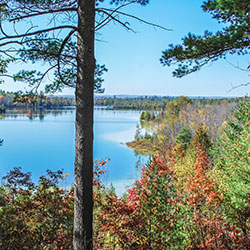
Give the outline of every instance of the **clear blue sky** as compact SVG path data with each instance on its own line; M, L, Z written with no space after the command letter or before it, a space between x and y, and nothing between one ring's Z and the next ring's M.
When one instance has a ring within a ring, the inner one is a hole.
M190 1L182 0L150 0L150 4L144 7L137 5L132 5L124 9L127 13L132 14L146 20L163 26L174 31L166 31L154 28L130 19L127 19L136 33L129 32L117 24L115 25L111 23L98 32L96 39L101 41L96 41L96 58L98 63L107 65L108 71L104 76L105 81L103 85L106 89L105 94L110 95L119 94L142 95L167 95L176 96L180 95L197 96L241 96L250 92L250 87L242 87L231 92L226 92L231 88L231 84L236 85L248 82L249 78L248 74L237 69L232 66L224 60L217 61L204 67L201 71L192 74L181 79L172 78L172 73L173 68L163 67L159 61L162 51L167 48L170 43L180 43L182 38L189 32L197 34L203 34L204 30L217 31L221 26L208 14L203 12L201 8L202 0L194 0ZM249 64L248 56L240 57L232 56L227 59L233 63L245 67ZM15 90L21 85L11 84L4 84L1 89ZM73 94L74 90L65 90L62 94Z
M150 0L150 4L145 7L137 6L130 6L126 11L139 17L174 30L169 32L153 28L137 22L131 22L131 26L139 33L134 34L126 31L117 25L110 25L101 31L102 35L97 37L106 41L106 43L96 42L96 57L99 62L106 64L109 71L105 76L105 82L106 94L140 94L149 95L151 94L162 95L217 96L230 96L245 95L250 89L250 87L241 88L229 93L226 92L231 88L231 83L235 85L249 81L249 77L246 72L239 71L223 60L214 63L204 67L201 71L185 77L181 79L172 78L172 68L164 67L158 62L162 51L167 48L170 43L180 43L182 38L189 32L197 34L203 34L204 30L216 31L221 27L208 13L204 13L201 8L202 0L194 0L190 1L182 0ZM231 57L227 59L233 63L242 65L245 68L248 62L248 56L244 57Z

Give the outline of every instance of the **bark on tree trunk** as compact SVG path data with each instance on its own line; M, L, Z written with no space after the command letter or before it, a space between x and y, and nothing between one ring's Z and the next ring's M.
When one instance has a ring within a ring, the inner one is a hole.
M95 0L78 0L78 39L77 68L76 101L76 121L75 126L76 130L75 145L75 188L74 217L74 235L73 244L75 250L88 250L93 249L92 235L93 233L93 186L92 188L93 180L93 95L95 62L94 57L94 34L95 12Z

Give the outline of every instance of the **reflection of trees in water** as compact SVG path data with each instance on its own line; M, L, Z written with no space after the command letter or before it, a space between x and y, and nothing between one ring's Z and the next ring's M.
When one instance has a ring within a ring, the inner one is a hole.
M140 172L141 168L149 163L151 160L150 156L143 155L134 150L134 152L136 160L135 166L138 171L139 172Z
M16 114L8 114L4 113L6 114L1 114L0 116L0 120L2 120L8 118L16 118L20 115Z
M39 118L40 121L43 121L46 115L52 115L55 117L60 116L67 113L67 114L71 114L73 112L74 108L60 109L35 109L27 108L23 109L19 108L12 108L10 109L6 109L6 111L4 114L0 114L0 119L13 118L23 117L27 117L31 120L36 119L34 118Z

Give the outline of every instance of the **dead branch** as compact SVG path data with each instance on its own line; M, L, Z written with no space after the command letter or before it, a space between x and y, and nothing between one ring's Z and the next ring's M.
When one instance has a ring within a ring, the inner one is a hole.
M174 31L171 29L169 29L162 26L145 20L137 17L133 15L117 10L112 11L112 10L105 8L101 8L96 10L99 12L105 11L108 12L117 13L117 14L131 18L148 25L168 31Z
M240 70L244 72L250 72L249 66L248 65L247 69L245 69L241 67L238 65L236 65L232 63L226 59L226 62L235 68Z
M41 12L37 12L29 15L26 15L10 19L9 22L17 21L28 18L39 16L51 14L57 13L70 12L76 12L77 10L77 8L65 8L61 9L58 9Z
M62 26L59 26L46 29L39 30L34 32L30 32L18 35L5 37L0 38L0 41L3 41L7 39L15 39L22 38L35 35L43 33L47 33L52 31L66 29L71 29L76 31L78 29L74 26L66 25Z
M117 17L118 17L118 15L114 16L110 14L106 11L104 10L100 10L99 8L98 12L105 14L109 18L117 23L118 23L122 26L127 30L130 31L135 32L131 27L130 29L129 24L128 22L124 22L120 21ZM101 28L99 27L97 30L98 30Z
M99 23L95 28L95 30L99 30L100 28L101 27L105 26L108 22L109 23L110 18L108 15L104 20ZM109 10L111 11L110 15L112 15L120 9L127 6L132 4L132 2L129 3L120 5L120 6L113 10ZM96 8L96 12L99 12L99 8Z
M64 40L63 41L60 48L58 55L57 66L58 64L57 71L58 69L58 74L62 82L66 85L70 87L71 87L73 86L69 86L69 84L65 82L61 74L60 66L60 62L61 54L66 44L72 35L74 34L75 30L71 30Z
M232 84L230 85L233 87L226 92L228 93L232 91L241 87L245 87L249 85L250 85L250 82L246 82L248 83L243 83L235 86Z

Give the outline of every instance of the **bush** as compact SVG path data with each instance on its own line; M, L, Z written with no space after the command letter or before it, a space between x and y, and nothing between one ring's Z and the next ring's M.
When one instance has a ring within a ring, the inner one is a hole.
M14 249L18 250L23 249L72 249L73 215L73 199L74 201L73 189L65 190L59 187L58 183L63 177L62 171L53 172L48 170L46 176L41 176L37 185L32 182L30 173L25 174L21 172L21 168L16 168L3 178L5 182L0 189L0 211L1 223L0 227L1 237L0 243L2 249Z

